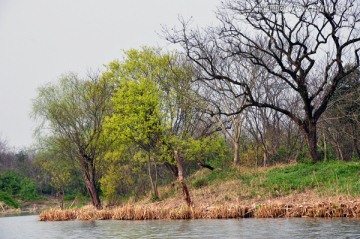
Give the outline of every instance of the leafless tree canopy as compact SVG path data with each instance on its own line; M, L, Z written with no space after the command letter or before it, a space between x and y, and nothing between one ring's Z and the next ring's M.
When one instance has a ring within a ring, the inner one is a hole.
M330 100L342 79L354 72L359 66L360 34L360 8L357 0L279 0L275 1L265 0L247 0L245 1L226 1L218 8L217 15L220 24L216 27L212 27L202 30L190 28L188 23L183 20L181 30L167 30L167 39L182 46L188 58L194 63L201 73L201 80L209 82L224 81L232 85L227 94L232 94L236 97L246 97L246 102L242 107L231 112L224 112L220 109L218 113L223 113L228 115L240 113L243 109L252 106L272 109L287 115L300 127L307 141L311 155L314 161L319 161L317 146L317 122L326 109ZM265 78L263 69L267 73Z

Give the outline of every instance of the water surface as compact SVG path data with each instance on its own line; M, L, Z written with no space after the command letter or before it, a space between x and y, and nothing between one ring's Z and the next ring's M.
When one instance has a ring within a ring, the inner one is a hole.
M114 220L102 221L76 221L54 222L42 222L38 221L38 215L26 216L0 217L0 239L23 238L87 238L262 238L360 238L360 219L336 219L302 218L278 219L253 219L211 220L186 220L168 221L164 220L154 221L118 221Z

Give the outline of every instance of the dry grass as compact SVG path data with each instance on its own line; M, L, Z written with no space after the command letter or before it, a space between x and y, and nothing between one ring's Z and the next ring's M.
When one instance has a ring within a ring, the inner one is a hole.
M54 209L43 211L40 215L40 220L45 221L87 220L133 220L184 219L219 219L255 217L260 218L301 217L351 217L360 218L360 201L349 198L331 198L325 199L318 196L314 192L309 192L275 199L276 200L259 201L258 203L246 204L234 203L230 202L219 204L209 205L209 203L195 204L191 207L187 207L184 203L180 206L167 202L162 202L132 205L128 204L122 206L107 209L97 210L91 206L87 206L79 209L70 209L66 210Z
M5 203L0 201L0 215L13 214L17 214L21 213L21 210L19 209L14 208L5 204Z
M44 221L51 220L152 220L164 219L166 220L177 219L218 219L255 217L259 218L298 217L351 217L360 218L360 196L353 197L348 194L340 194L336 192L332 194L324 194L316 188L309 188L300 192L293 190L290 195L281 196L285 194L274 194L264 190L263 184L263 180L266 180L264 173L268 172L271 168L261 169L255 169L239 167L230 172L244 177L227 178L219 180L213 180L211 184L193 186L189 183L190 192L193 203L191 207L187 207L182 197L182 192L180 186L160 188L161 195L167 194L166 200L158 202L153 202L148 198L138 202L132 202L118 207L108 208L101 210L97 210L92 207L87 206L80 209L72 209L66 210L54 209L43 211L40 215L40 220ZM201 170L188 178L188 182L201 178L209 179L210 171ZM285 167L277 164L277 168Z
M333 203L321 203L313 205L292 205L280 204L260 205L255 211L254 217L269 218L292 217L324 217L328 218L335 217L360 217L360 202L350 202L348 203L337 204Z

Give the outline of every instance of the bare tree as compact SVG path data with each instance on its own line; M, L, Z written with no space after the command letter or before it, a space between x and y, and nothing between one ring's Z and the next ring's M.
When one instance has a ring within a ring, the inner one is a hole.
M326 156L327 150L327 145L329 142L335 152L337 158L342 160L349 161L354 157L360 158L360 143L359 145L360 137L360 84L360 70L357 70L340 82L339 86L329 104L328 110L324 113L319 122L323 137L323 145L324 156Z
M320 161L317 143L317 122L326 109L340 81L353 72L359 67L359 44L360 14L356 0L284 0L272 1L249 0L241 1L224 1L216 14L221 24L217 27L209 28L204 32L188 29L188 24L184 22L181 30L167 31L167 38L170 42L181 44L185 51L187 56L202 71L202 79L206 81L218 79L228 82L242 89L241 94L245 96L247 100L242 109L233 111L233 115L240 113L245 107L254 106L262 108L270 108L286 115L298 125L305 137L313 162ZM254 97L252 82L233 74L232 69L245 60L264 69L274 77L274 81L286 91L287 95L294 96L299 99L298 103L302 109L301 112L295 112L284 103L286 99L272 103ZM346 63L352 66L345 68ZM232 63L229 67L228 61Z
M6 139L0 137L0 171L13 168L14 166L14 161L15 163L14 157L15 157L14 153L10 151Z
M204 111L209 113L215 117L216 122L213 122L213 124L218 125L223 132L226 138L229 138L233 146L234 152L233 164L237 166L240 162L240 141L242 132L243 122L247 113L245 112L234 115L230 113L235 109L241 109L245 103L245 98L236 96L237 89L231 84L228 84L228 82L222 81L212 81L210 82L202 82L206 84L200 84L202 90L198 92L204 103L203 102ZM218 113L223 111L230 114L229 116L225 116Z

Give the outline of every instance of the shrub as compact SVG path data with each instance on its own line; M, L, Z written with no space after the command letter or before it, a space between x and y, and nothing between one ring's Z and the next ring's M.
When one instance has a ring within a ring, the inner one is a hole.
M23 178L23 180L21 182L21 187L19 193L19 195L22 199L27 200L35 200L40 199L40 195L39 197L36 186L34 181L28 178Z
M6 192L13 195L16 194L18 194L21 188L21 177L13 171L6 171L0 174L0 191Z
M16 208L20 207L19 206L19 205L16 200L15 200L11 194L4 192L0 191L0 201L5 203L6 205Z
M196 179L191 183L194 188L200 188L204 186L207 186L208 184L207 180L204 178L198 178Z
M20 176L20 175L13 171L7 171L0 174L0 191L4 193L9 196L11 195L11 198L17 198L17 197L24 200L33 200L40 199L40 198L37 191L36 185L34 181L28 178Z

